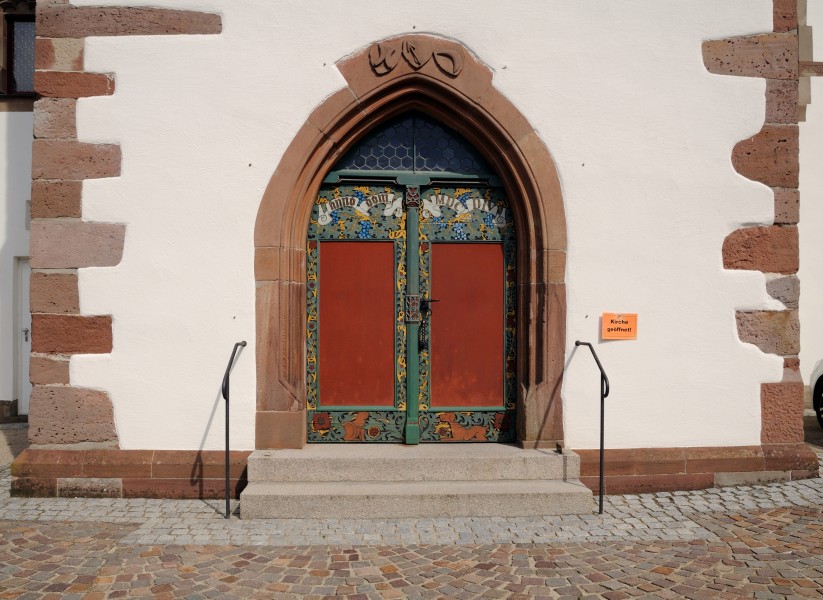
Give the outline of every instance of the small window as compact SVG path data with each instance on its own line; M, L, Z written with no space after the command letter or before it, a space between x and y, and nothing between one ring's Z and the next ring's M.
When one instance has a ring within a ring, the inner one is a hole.
M34 71L35 23L33 15L4 14L3 24L2 56L3 60L0 69L0 92L7 95L34 95Z

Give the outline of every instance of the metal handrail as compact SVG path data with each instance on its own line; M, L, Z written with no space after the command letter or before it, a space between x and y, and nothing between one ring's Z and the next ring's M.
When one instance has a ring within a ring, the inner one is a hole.
M225 493L226 511L225 518L230 519L231 512L230 507L230 457L229 450L230 446L229 435L229 409L230 375L238 349L247 345L246 341L236 342L233 348L222 383L222 395L225 401Z
M599 484L599 514L603 514L604 488L604 413L605 399L609 394L610 388L608 378L591 343L587 342L575 341L575 346L588 346L597 365L600 371L601 377L600 419L600 447Z

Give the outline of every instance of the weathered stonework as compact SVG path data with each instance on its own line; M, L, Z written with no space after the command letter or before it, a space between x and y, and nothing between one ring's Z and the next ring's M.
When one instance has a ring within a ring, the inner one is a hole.
M784 311L738 311L736 316L738 333L741 341L758 346L763 352L775 354L782 356L797 355L799 351L799 322L797 310L786 310Z
M703 55L705 67L712 73L723 75L743 76L793 80L798 78L798 42L796 34L782 33L768 33L759 35L744 37L735 37L703 42Z
M788 274L796 273L799 267L798 231L796 227L770 226L772 227L750 227L736 230L725 239L723 245L723 264L726 269L737 269L758 270L769 273L777 273Z
M35 102L34 121L34 137L40 139L76 139L76 100L67 98L42 98Z
M34 220L31 225L31 237L30 248L32 269L67 269L98 266L115 266L121 261L125 237L125 226L121 224L86 222L75 220Z
M766 443L782 443L793 442L802 443L804 438L803 421L803 380L775 383L765 383L761 385L761 406L763 426L761 433L761 442Z
M36 89L38 94L49 97L76 98L109 95L113 95L115 88L115 83L112 75L95 73L60 71L35 71L34 80Z
M767 292L786 306L784 311L738 311L736 317L738 333L741 341L757 345L764 352L784 356L784 376L781 382L761 383L761 440L764 445L765 471L787 471L791 473L815 473L816 466L806 469L797 461L798 451L794 449L803 438L802 387L796 367L799 344L799 325L797 311L799 296L799 281L794 275L799 268L799 250L796 224L799 216L799 146L797 122L798 113L800 44L798 38L799 17L797 0L773 0L773 33L703 42L704 63L710 72L718 74L767 78L765 124L757 135L736 144L731 159L736 170L744 176L773 187L775 207L774 226L746 227L733 232L725 240L722 248L724 268L758 270L767 274ZM787 452L793 458L783 464L768 457Z
M32 351L38 353L69 354L91 354L110 353L112 349L112 331L111 324L112 320L110 316L89 316L40 314L34 313L32 317Z
M34 386L30 400L29 427L29 439L32 444L70 444L86 442L116 442L117 438L111 401L106 393L101 391L72 387L44 386Z
M774 187L775 205L775 224L797 224L799 220L799 190L792 188L784 188Z
M69 385L69 361L65 359L52 356L41 356L35 355L31 357L29 370L31 383L35 385Z
M37 29L34 84L41 99L35 103L31 209L31 268L32 348L30 373L34 388L30 400L29 431L32 444L100 444L109 448L118 444L111 401L104 391L70 387L69 355L76 353L110 353L113 345L112 316L80 316L77 268L114 266L121 261L125 240L124 224L82 222L82 179L120 176L121 153L118 145L77 142L76 98L114 94L115 82L113 74L84 72L85 36L98 35L210 34L222 31L221 16L216 14L149 8L115 7L74 7L65 0L42 0L37 3ZM113 466L90 451L61 451L47 456L34 449L18 458L13 493L27 495L123 496L122 476L128 473L151 480L151 451L146 472L136 469L132 459L140 459L142 453L116 454Z
M113 7L91 6L82 7L67 6L63 7L50 7L39 10L37 15L38 35L50 38L82 38L90 36L170 35L177 34L219 34L222 30L222 20L219 14L145 7Z
M81 180L95 178L116 177L120 175L120 165L121 159L120 146L112 144L94 144L79 142L71 140L34 140L32 147L32 174L34 179L50 179Z
M799 180L799 138L797 125L765 125L759 133L748 139L740 142L735 146L732 157L733 165L738 172L748 178L773 187L797 188Z
M33 272L31 276L30 283L30 309L32 313L48 313L79 314L79 296L77 274Z
M81 217L81 193L82 185L80 181L52 181L34 180L32 184L31 199L31 219L42 219L62 217Z
M767 275L767 290L770 296L784 303L787 309L798 309L800 290L800 279L794 275L790 276Z

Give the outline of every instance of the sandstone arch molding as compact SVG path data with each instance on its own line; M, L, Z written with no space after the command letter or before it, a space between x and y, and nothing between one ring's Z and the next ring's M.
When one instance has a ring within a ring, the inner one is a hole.
M565 348L566 294L565 290L566 226L559 179L551 155L533 128L513 104L492 86L492 71L463 46L455 41L430 35L412 34L382 40L336 63L348 85L325 100L311 114L285 152L266 189L259 208L255 228L257 372L256 448L293 448L305 445L305 245L312 202L326 173L357 139L378 123L411 109L424 111L460 133L482 152L503 180L513 208L518 240L518 440L526 446L552 445L563 438L561 388Z

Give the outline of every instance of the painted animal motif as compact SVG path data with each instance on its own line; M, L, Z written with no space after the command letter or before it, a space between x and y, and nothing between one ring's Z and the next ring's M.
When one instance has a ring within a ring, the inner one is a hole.
M441 413L440 418L441 422L447 423L451 434L449 437L443 439L450 441L486 441L486 428L481 425L477 425L465 427L456 422L456 414L452 413Z
M365 441L366 433L364 426L368 416L368 412L359 412L361 413L356 413L353 419L344 423L343 424L344 434L343 439L346 441Z

